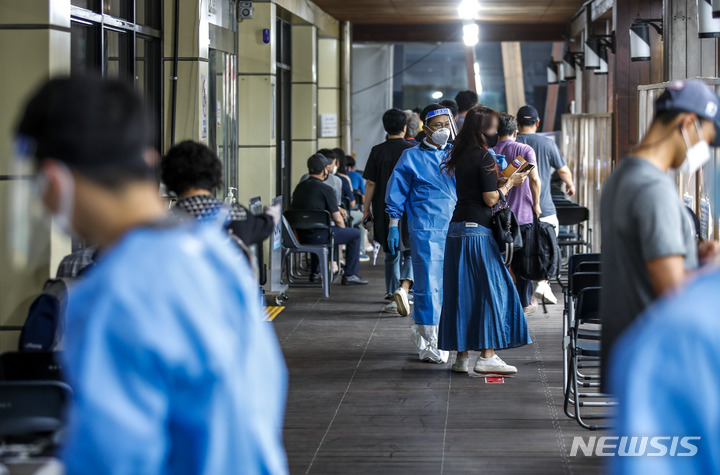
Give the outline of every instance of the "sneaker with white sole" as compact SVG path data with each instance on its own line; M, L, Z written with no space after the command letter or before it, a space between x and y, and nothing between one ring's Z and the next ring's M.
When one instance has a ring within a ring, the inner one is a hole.
M534 295L536 298L541 299L547 304L557 304L557 299L553 293L550 285L546 282L539 282L535 290Z
M398 312L397 305L395 301L392 301L383 307L383 311L386 313L394 314L398 314Z
M398 287L393 294L393 299L397 306L398 313L403 316L406 316L410 315L410 305L408 299L408 294L402 287Z
M456 362L452 365L451 370L458 373L467 373L468 371L469 356L465 356L457 355Z
M495 353L492 357L488 358L478 357L474 367L474 372L484 374L494 374L509 375L517 373L517 368L507 364Z

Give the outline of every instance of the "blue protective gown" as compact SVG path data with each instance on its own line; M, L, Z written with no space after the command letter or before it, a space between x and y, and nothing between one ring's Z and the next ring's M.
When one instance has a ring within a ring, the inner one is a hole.
M281 438L287 379L286 368L271 324L262 320L258 287L245 260L215 225L191 223L179 226L137 229L124 236L70 292L63 366L74 394L69 413L67 440L62 453L68 474L285 474L288 469Z
M424 142L418 146L405 150L401 156L388 183L386 194L386 211L390 218L398 219L407 212L414 277L414 304L413 319L417 325L438 325L442 307L444 254L446 237L457 199L455 178L441 172L440 167L451 149L450 144L442 150L429 146Z

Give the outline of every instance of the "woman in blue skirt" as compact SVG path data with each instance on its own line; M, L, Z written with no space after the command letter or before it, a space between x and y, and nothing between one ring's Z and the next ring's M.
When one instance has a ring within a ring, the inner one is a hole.
M517 372L516 367L506 364L494 350L518 347L531 343L525 317L518 293L503 260L491 230L492 210L494 205L503 199L510 189L523 183L528 174L517 173L509 179L499 178L494 157L488 150L497 143L498 112L486 107L477 106L469 110L449 158L442 166L445 172L456 177L458 199L447 235L444 265L444 297L439 329L439 348L457 351L457 358L451 369L456 372L468 372L469 350L480 350L481 354L475 363L474 372L488 374L513 374Z

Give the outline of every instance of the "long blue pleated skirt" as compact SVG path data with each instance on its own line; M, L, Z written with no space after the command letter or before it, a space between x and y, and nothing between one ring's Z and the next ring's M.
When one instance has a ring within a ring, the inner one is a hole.
M445 350L466 351L470 350L514 348L531 343L526 320L518 294L509 272L503 263L499 248L489 229L480 225L467 226L467 222L451 222L446 239L443 279L444 296L439 329L439 347Z

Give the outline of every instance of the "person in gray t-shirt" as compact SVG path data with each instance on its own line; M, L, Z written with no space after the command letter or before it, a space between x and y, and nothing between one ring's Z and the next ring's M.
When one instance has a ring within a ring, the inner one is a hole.
M559 223L556 213L556 209L551 197L551 177L553 169L557 171L559 176L566 185L567 194L572 197L575 191L572 174L555 142L550 138L537 134L540 121L538 112L532 105L525 105L518 110L517 117L518 129L517 142L531 145L536 155L538 171L541 183L540 202L541 214L539 220L553 224L557 235L559 231ZM536 298L543 299L545 303L556 304L557 300L552 291L548 281L539 281L533 294Z
M708 143L715 145L717 112L719 103L717 95L699 81L684 81L671 85L659 98L655 105L656 115L646 135L630 156L624 158L604 186L601 197L602 253L602 287L600 308L602 323L601 347L603 375L613 349L613 344L638 315L659 297L683 284L690 273L702 262L717 258L719 245L715 241L697 244L693 222L673 182L666 172L671 169L680 169L688 175L698 170L711 157ZM668 357L672 357L672 349L668 347ZM627 367L632 369L632 362L627 362Z

